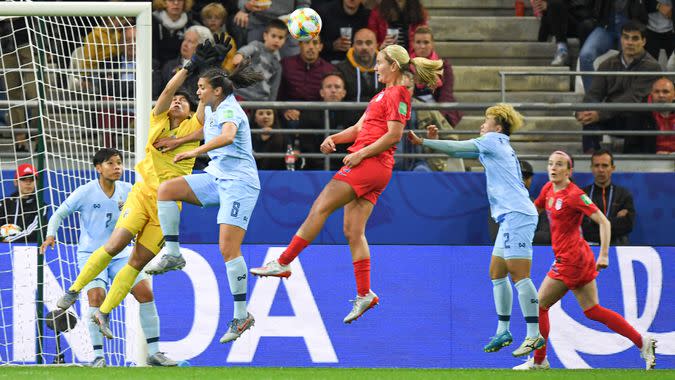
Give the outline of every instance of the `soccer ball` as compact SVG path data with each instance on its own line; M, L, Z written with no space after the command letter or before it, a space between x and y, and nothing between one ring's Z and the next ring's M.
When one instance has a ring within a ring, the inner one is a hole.
M6 224L1 226L0 227L0 238L4 240L5 239L9 237L14 236L21 232L21 228L17 225L13 224Z
M288 18L287 25L290 35L295 39L302 41L308 41L313 39L319 35L322 25L322 21L318 13L314 10L310 8L300 8L292 12Z

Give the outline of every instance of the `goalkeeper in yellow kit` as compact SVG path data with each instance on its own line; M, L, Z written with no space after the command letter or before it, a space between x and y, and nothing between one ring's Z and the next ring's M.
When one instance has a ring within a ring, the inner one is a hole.
M229 39L224 42L218 40L215 47L208 42L199 45L191 60L169 81L158 99L150 117L150 128L148 142L145 148L145 158L136 165L135 169L140 175L128 196L114 230L107 242L92 253L75 281L64 295L57 302L58 307L65 310L74 304L79 297L80 291L104 269L108 266L113 257L123 250L136 236L136 242L128 262L117 274L105 299L99 309L92 317L105 337L112 338L112 333L109 328L108 317L113 308L119 305L129 292L134 281L146 264L153 259L163 246L164 240L158 217L157 204L157 190L160 184L166 180L191 174L195 158L174 162L174 157L179 154L196 148L203 137L204 104L200 102L194 115L190 117L190 94L178 90L190 73L212 66L217 66L230 48ZM172 139L179 146L169 151L165 150L167 138Z

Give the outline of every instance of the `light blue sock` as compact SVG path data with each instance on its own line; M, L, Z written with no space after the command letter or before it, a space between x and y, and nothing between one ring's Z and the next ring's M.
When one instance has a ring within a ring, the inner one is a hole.
M234 299L234 319L245 319L247 316L246 304L247 290L247 276L248 270L243 256L240 256L232 260L226 262L226 266L229 285L231 293Z
M148 348L148 354L153 355L159 351L159 343L160 323L155 303L154 301L144 303L140 303L140 310L139 308L141 326L145 336Z
M90 337L94 352L94 356L95 358L104 356L103 351L103 337L100 331L98 326L88 317L88 328ZM97 307L89 307L89 316L94 315L94 313L100 309Z
M527 337L531 338L539 336L538 313L539 308L537 290L530 278L525 278L514 284L518 292L519 304L527 325Z
M157 201L158 216L165 241L166 254L173 256L180 256L180 248L178 238L179 233L180 213L178 205L175 201Z
M509 330L510 324L510 318L512 311L513 294L511 284L508 278L503 278L492 280L493 286L493 296L496 310L498 317L498 325L496 335L497 335Z

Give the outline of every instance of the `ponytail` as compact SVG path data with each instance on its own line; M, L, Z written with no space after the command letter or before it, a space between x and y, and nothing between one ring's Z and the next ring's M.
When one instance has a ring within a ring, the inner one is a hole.
M262 74L254 70L250 65L250 59L247 58L241 62L230 74L218 67L213 67L206 70L200 74L200 78L205 78L214 89L218 87L222 87L224 97L226 97L233 93L235 88L245 88L263 80L264 78Z
M436 88L443 74L443 60L431 60L426 58L418 57L411 59L407 51L401 45L390 45L381 50L385 57L389 62L398 66L402 73L408 71L415 73L416 82L423 84L431 88Z

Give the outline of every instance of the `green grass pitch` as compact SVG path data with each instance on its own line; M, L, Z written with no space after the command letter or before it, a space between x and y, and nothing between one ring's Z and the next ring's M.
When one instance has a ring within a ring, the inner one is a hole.
M675 370L656 370L652 371L611 369L573 370L556 369L545 371L519 372L509 370L439 369L399 369L395 368L379 369L300 368L213 367L165 368L93 368L71 367L0 367L0 379L13 379L50 380L54 379L77 380L117 379L121 380L134 379L152 380L191 379L205 380L210 379L246 379L255 380L278 379L348 379L352 380L371 379L393 380L398 379L469 379L473 380L522 379L568 379L572 380L595 379L628 380L648 379L675 380Z

